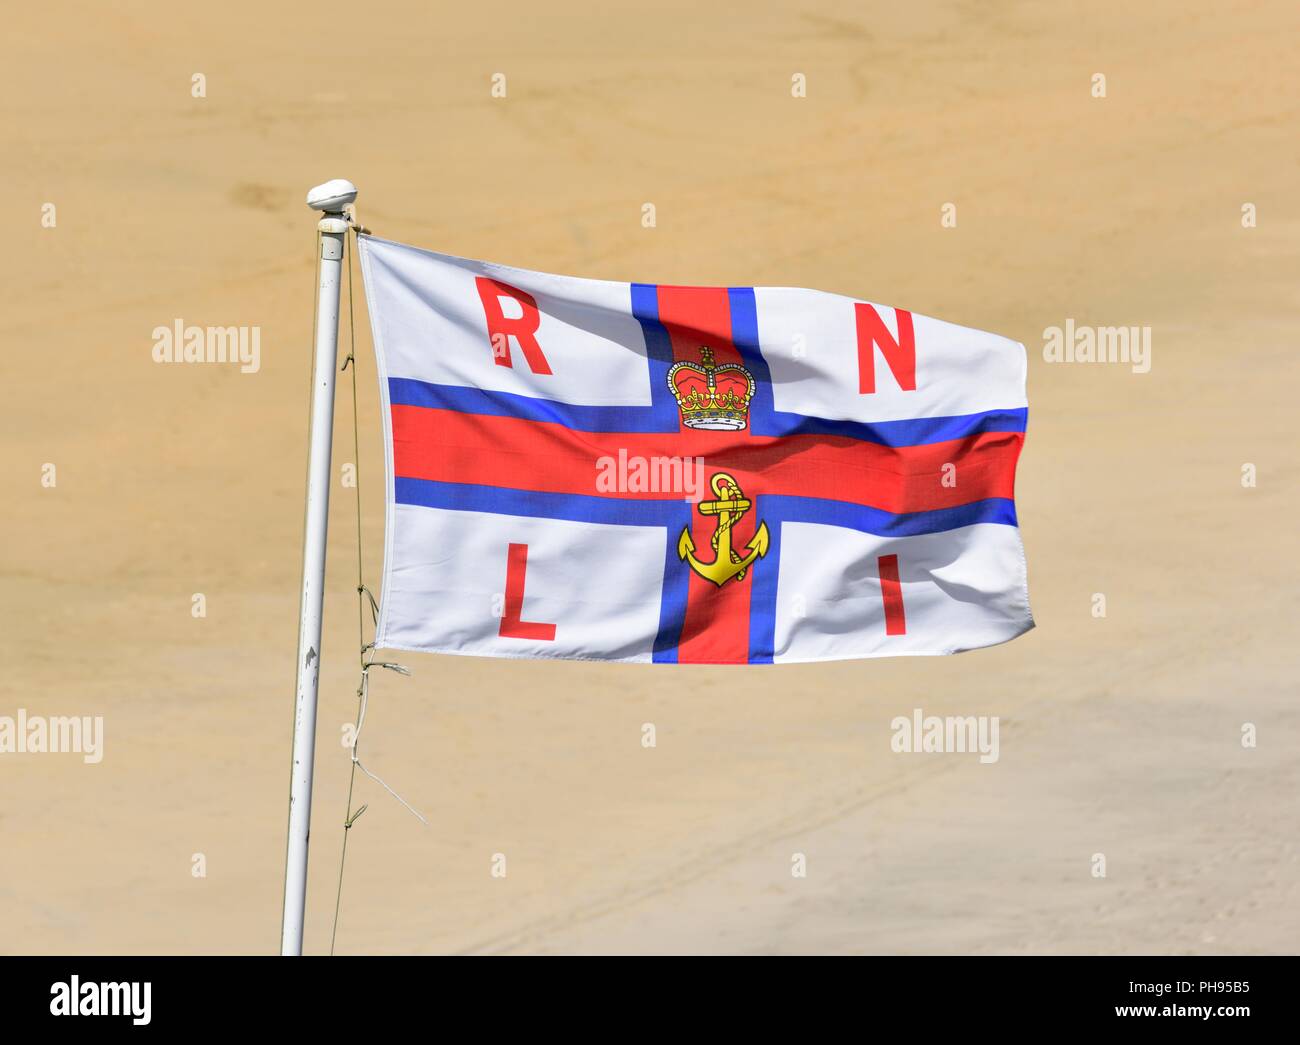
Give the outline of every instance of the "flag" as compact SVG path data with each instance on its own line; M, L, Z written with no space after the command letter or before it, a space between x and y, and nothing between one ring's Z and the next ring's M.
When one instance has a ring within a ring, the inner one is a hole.
M944 654L1001 643L1033 627L1012 488L1026 423L1025 348L1006 338L839 295L795 288L671 286L562 277L449 256L361 235L360 251L377 358L386 450L387 536L377 647L487 656L680 663L784 663L905 654Z

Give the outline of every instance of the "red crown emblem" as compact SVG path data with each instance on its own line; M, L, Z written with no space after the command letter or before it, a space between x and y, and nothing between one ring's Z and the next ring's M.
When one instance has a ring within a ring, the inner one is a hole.
M679 405L683 424L690 428L714 430L738 430L746 427L749 405L756 387L753 377L742 365L729 363L715 366L712 351L707 347L700 347L701 363L685 361L675 363L668 372L668 384Z

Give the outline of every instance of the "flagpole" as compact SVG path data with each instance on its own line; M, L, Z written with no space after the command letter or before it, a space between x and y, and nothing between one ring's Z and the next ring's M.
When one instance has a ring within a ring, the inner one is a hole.
M343 209L354 201L358 190L349 182L337 178L314 188L307 194L307 206L324 213L318 224L320 247L308 472L307 483L299 637L297 651L295 711L281 949L281 955L301 955L303 939L324 589L341 273L345 237L349 228Z

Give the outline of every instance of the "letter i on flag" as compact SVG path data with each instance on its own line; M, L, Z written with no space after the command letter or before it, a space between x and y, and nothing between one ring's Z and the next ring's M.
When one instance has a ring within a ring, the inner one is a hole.
M451 257L363 235L359 240L380 379L387 459L387 541L377 647L487 656L688 663L784 663L908 654L946 654L1004 642L1032 628L1024 555L1013 498L1015 470L1026 428L1025 348L1012 340L834 294L787 288L661 286L568 278Z

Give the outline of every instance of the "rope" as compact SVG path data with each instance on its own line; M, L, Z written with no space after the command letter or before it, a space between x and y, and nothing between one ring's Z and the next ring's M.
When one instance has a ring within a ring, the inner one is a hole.
M735 520L744 515L745 509L738 510L724 510L719 513L719 520L711 541L712 548L716 552L722 535L733 527ZM731 477L725 473L720 473L714 478L718 485L726 488L727 493L719 495L724 499L740 499L742 492L739 487ZM730 559L732 563L738 563L744 560L732 547L730 553ZM743 571L737 576L743 579Z
M349 353L341 367L342 372L350 369L351 383L356 501L358 636L360 678L357 691L358 707L351 748L351 764L333 926L331 936L330 955L334 954L340 912L348 839L351 828L369 806L363 803L354 813L352 806L357 769L382 787L427 827L429 821L378 776L363 766L358 754L359 743L368 703L369 669L379 667L409 676L411 672L401 664L367 660L367 655L374 647L374 642L366 642L364 620L367 601L371 612L373 625L377 626L379 609L373 594L364 582L361 503L359 429L355 347L355 318L351 237L344 237L348 279ZM352 230L358 234L369 232L349 219Z

